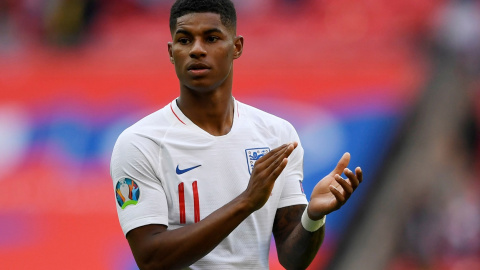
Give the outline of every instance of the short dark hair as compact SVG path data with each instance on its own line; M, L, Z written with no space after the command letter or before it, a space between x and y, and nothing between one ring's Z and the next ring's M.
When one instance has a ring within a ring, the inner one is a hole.
M175 29L178 18L187 14L194 13L205 13L209 12L219 14L223 25L236 31L236 11L233 2L230 0L177 0L171 8L170 13L170 18L169 22L170 30L172 34Z

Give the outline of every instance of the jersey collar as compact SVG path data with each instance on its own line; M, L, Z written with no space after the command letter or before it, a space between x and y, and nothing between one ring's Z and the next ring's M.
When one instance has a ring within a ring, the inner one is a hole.
M192 122L189 118L185 116L178 106L176 102L177 98L170 103L169 108L173 117L174 121L182 125L198 129L210 135L210 134L205 131ZM233 125L231 131L227 134L223 136L226 136L229 134L234 130L237 123L240 117L239 104L239 102L234 98L233 97L234 103L234 116Z

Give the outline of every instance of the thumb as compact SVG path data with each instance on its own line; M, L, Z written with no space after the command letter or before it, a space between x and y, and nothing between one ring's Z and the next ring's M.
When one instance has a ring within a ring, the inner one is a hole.
M347 152L343 154L343 155L340 159L336 166L336 167L331 173L331 175L339 174L340 175L342 174L345 168L347 168L348 165L350 160L350 153Z

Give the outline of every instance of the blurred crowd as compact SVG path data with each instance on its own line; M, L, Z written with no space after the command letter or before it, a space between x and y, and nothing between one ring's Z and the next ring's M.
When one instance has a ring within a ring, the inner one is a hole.
M91 27L99 18L108 14L112 14L115 16L123 16L121 14L137 12L169 3L172 1L152 0L119 0L117 1L109 0L3 0L0 3L0 29L1 43L4 47L19 40L31 40L44 42L48 44L61 45L75 45L81 43L92 28Z
M0 0L0 49L6 50L20 40L40 41L48 44L64 46L80 44L88 35L95 23L107 17L119 19L130 14L163 12L167 11L175 0ZM302 3L309 0L265 0L261 1L251 0L234 0L239 12L246 10L252 13L257 7L275 6L287 10L293 7L301 7Z
M455 88L450 89L466 100L461 119L454 120L457 130L440 130L436 132L448 134L447 138L436 147L434 155L437 160L437 167L427 169L436 170L436 178L428 193L418 200L411 216L405 226L403 242L399 243L399 253L393 268L400 269L480 269L480 77L480 1L471 0L447 1L436 15L433 37L432 63L440 63L440 65L448 65L457 81ZM443 121L453 121L447 117Z

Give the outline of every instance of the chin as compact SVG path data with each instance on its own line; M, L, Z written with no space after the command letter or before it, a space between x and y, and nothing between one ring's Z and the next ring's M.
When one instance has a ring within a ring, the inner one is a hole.
M201 92L205 93L207 92L211 92L219 88L222 84L221 82L212 83L205 80L200 81L199 79L198 81L194 81L184 85L187 87L187 88L197 92Z
M204 93L213 92L216 88L216 87L209 84L188 84L190 85L186 85L186 88L192 91L198 92L200 93Z

